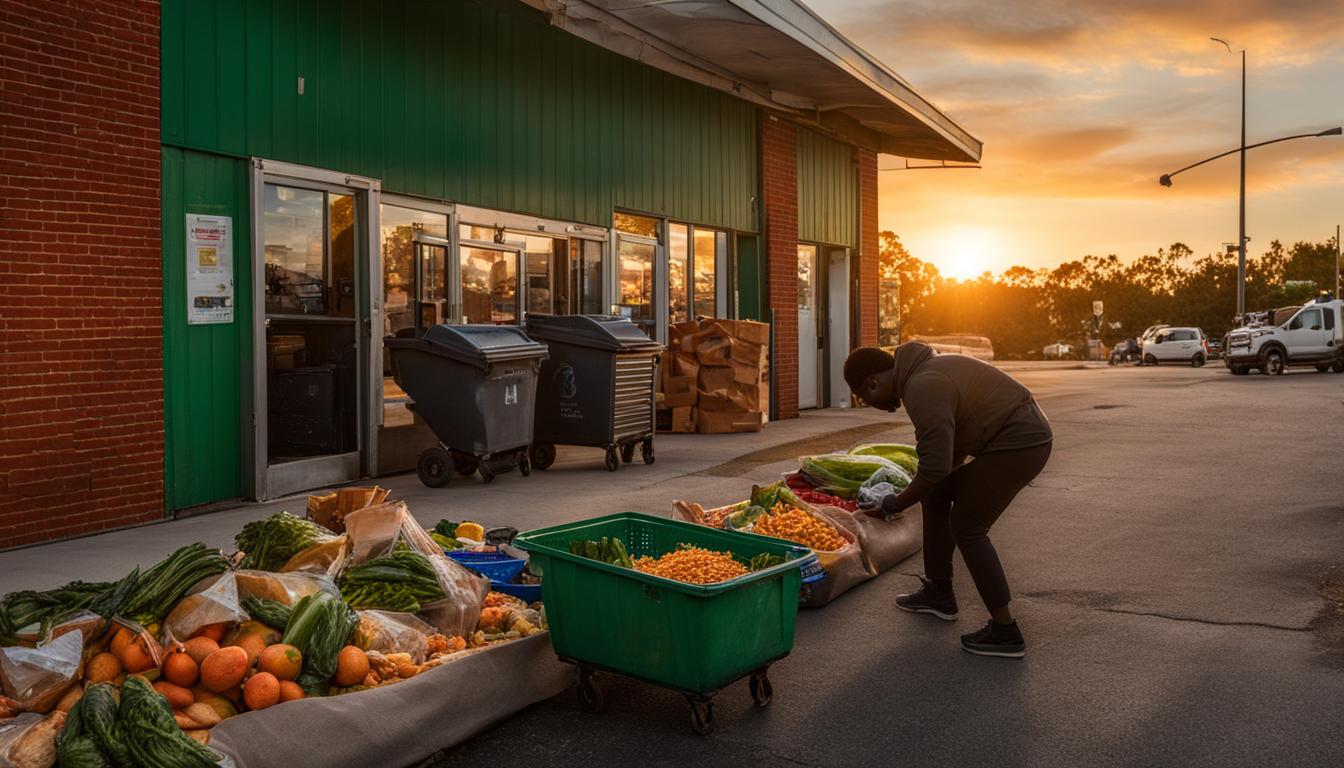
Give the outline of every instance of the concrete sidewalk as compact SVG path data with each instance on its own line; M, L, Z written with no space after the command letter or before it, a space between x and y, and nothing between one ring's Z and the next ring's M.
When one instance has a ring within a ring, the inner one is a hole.
M799 419L770 423L761 433L717 435L661 434L656 437L656 463L647 467L638 460L614 473L603 469L600 449L562 447L554 467L525 478L514 472L501 475L488 487L477 478L455 479L447 488L426 489L412 473L380 478L375 482L392 490L391 498L405 500L416 518L429 527L442 518L475 520L487 526L511 525L523 530L621 511L667 514L674 499L697 500L711 505L745 499L753 482L770 482L795 467L798 455L843 449L864 440L893 438L908 442L914 437L903 414L886 415L869 409L829 409L805 414ZM306 494L159 523L0 553L0 594L22 589L48 589L73 580L114 580L138 565L146 568L182 545L200 541L232 553L234 535L247 523L283 510L304 514Z

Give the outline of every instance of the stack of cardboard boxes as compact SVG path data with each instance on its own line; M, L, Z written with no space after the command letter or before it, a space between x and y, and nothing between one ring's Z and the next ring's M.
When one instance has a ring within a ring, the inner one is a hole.
M669 346L662 364L663 407L669 411L661 420L673 432L723 433L760 431L766 421L769 408L768 352L769 326L760 322L707 319L702 321L676 324L669 328Z

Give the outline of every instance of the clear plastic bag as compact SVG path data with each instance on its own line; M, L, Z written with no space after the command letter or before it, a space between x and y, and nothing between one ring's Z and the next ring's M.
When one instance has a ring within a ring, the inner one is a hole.
M292 606L304 597L323 591L339 597L339 590L332 579L325 575L299 572L289 573L281 573L247 570L240 570L233 573L237 586L237 597L240 604L242 600L251 596L273 600Z
M227 572L204 580L192 589L174 608L164 620L163 635L166 642L187 640L201 627L216 624L232 624L246 620L248 616L242 608L235 572Z
M335 578L344 566L349 554L349 538L347 534L342 534L329 540L317 543L295 554L280 568L281 572L310 573Z
M406 653L418 664L424 662L428 655L428 637L438 630L411 613L372 610L357 611L359 622L354 631L354 644L366 651L377 651L385 654Z
M0 720L0 768L48 768L54 764L56 756L55 738L64 726L65 714L58 712L48 716L35 713L25 713L8 720Z
M17 702L22 709L42 713L50 711L69 687L77 681L83 666L84 635L82 630L75 629L37 648L15 647L0 648L0 680L3 684L5 695Z
M108 621L102 616L92 611L82 610L68 618L58 625L52 627L42 642L47 644L64 635L77 630L83 633L84 643L86 647L101 637L107 627Z
M450 636L464 636L471 633L476 627L485 597L490 589L489 579L470 570L441 554L428 556L444 594L444 598L422 606L420 614L443 634Z
M903 472L898 465L880 456L857 456L845 454L826 454L800 457L800 473L805 481L817 489L844 499L853 499L864 484L872 479L873 475L884 469Z

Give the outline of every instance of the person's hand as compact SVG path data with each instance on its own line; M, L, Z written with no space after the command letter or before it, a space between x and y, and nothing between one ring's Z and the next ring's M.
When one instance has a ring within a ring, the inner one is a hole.
M881 507L881 499L865 499L864 501L860 501L857 507L857 512L878 519L885 517Z

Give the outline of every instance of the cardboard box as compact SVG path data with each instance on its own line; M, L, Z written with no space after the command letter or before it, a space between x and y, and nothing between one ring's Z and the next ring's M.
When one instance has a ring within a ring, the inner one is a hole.
M672 409L671 428L670 432L677 433L693 433L696 429L696 408L692 407L680 407Z
M767 383L759 382L752 384L742 384L735 382L730 387L728 393L728 400L735 406L744 410L755 412L765 412L769 410L769 387Z
M671 375L681 377L688 377L692 379L696 379L698 375L700 364L693 353L677 351L672 356Z
M741 364L763 369L767 362L768 347L751 342L738 340L734 341L730 349L730 358L734 364Z
M750 343L768 347L770 335L770 326L766 323L747 320L740 320L735 323L733 334L735 339Z
M696 424L698 433L721 433L760 432L765 422L764 414L742 411L706 411L702 409L697 413Z
M715 394L726 394L735 377L734 371L731 366L716 366L704 365L699 368L698 384L700 391Z
M753 384L761 381L768 380L768 369L764 367L757 367L739 363L735 363L732 367L733 371L733 380L738 383L745 384Z
M697 381L696 377L675 376L666 378L664 388L662 405L666 408L674 408L692 406L696 405L697 389Z
M701 365L717 365L724 366L730 364L732 357L732 347L734 342L730 336L720 331L710 330L692 337L695 344L695 355Z
M717 393L712 393L700 391L697 398L697 406L700 411L723 411L742 410L729 397L727 392Z

